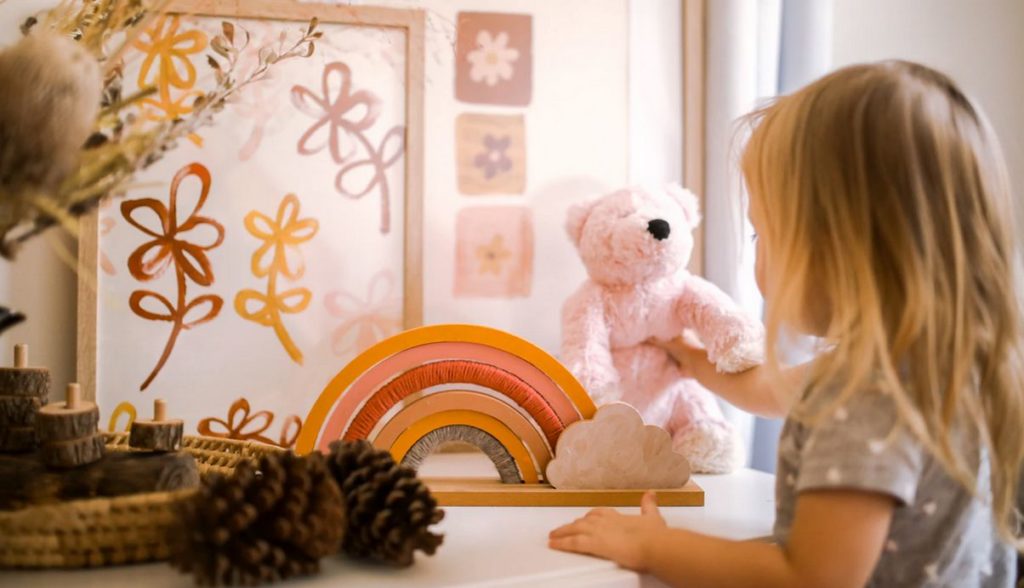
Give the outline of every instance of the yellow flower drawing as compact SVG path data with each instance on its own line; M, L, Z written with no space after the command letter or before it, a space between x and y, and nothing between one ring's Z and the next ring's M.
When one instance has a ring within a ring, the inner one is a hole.
M479 263L479 273L483 274L488 273L500 274L502 270L502 266L506 259L510 258L512 254L504 245L504 240L502 235L495 235L489 244L477 246L476 253Z
M147 111L146 116L152 120L172 120L193 111L187 101L200 93L192 89L197 79L196 68L188 56L200 53L207 47L208 39L205 33L197 29L179 32L180 22L179 17L160 16L144 34L145 39L136 40L134 46L146 54L139 69L138 88L153 86L157 91L157 97L144 99L143 104L160 112Z
M279 278L291 281L299 279L304 274L305 268L298 246L312 239L318 230L318 222L313 218L299 219L300 207L298 199L294 194L288 194L281 200L275 219L257 211L251 211L245 218L245 226L248 232L263 242L252 256L251 271L256 278L267 278L266 293L250 289L240 291L235 298L235 311L243 318L272 328L288 354L297 364L302 364L303 355L291 338L282 321L282 314L294 314L306 310L313 296L308 289L300 287L279 291Z
M135 408L130 402L124 401L117 405L111 415L109 422L107 431L111 433L122 431L126 432L130 431L132 425L138 415ZM118 421L123 416L127 417L124 427L118 428Z

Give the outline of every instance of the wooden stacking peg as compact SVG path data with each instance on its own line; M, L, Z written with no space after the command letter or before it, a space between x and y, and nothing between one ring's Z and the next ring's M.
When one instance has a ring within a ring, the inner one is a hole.
M166 403L162 398L154 401L154 416L152 420L136 420L132 423L129 441L130 446L135 449L158 452L168 452L180 450L183 433L183 421L178 419L168 420L166 414Z
M16 368L23 369L28 367L28 348L27 344L16 344L14 351L14 367Z
M35 430L38 440L42 445L42 456L45 463L53 467L73 467L90 463L103 456L104 438L97 430L99 419L98 409L94 403L82 400L80 387L76 382L67 385L65 401L47 404L41 408L36 416Z
M14 347L14 367L0 367L0 452L19 452L31 450L35 447L35 435L32 431L38 411L48 400L50 384L50 373L45 368L29 368L28 345L20 344Z
M0 396L31 396L38 397L45 403L48 398L50 383L50 375L48 370L44 368L33 368L28 366L28 346L24 344L15 345L14 367L0 367Z

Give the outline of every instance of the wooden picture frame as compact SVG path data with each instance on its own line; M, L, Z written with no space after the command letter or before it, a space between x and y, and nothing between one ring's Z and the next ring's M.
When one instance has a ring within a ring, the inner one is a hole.
M683 101L683 186L697 195L701 211L705 209L705 113L706 57L705 38L706 0L682 0ZM705 232L703 223L697 227L694 236L694 245L689 268L696 275L704 275Z
M177 15L234 19L250 19L280 22L304 22L316 17L321 23L396 29L405 36L405 151L403 159L404 195L403 243L404 263L402 270L402 328L409 328L423 324L423 208L424 166L423 151L424 139L425 15L422 10L301 3L285 0L172 0L169 5L170 12ZM98 275L100 260L99 211L94 211L81 219L78 258L79 263L77 337L77 374L83 390L83 398L95 401L98 376Z

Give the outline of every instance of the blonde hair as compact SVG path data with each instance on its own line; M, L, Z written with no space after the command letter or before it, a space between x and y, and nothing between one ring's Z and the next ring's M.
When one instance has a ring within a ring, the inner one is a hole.
M977 471L950 439L956 432L976 427L991 464L992 505L1000 533L1015 544L1015 502L1019 470L1024 452L1024 357L1021 340L1021 307L1015 288L1019 269L1012 228L1014 214L1005 164L995 135L985 118L948 77L922 65L900 61L846 67L758 111L749 117L753 130L742 156L742 170L750 192L762 212L772 293L766 312L770 364L777 364L776 346L784 329L812 324L830 347L812 366L808 391L839 388L841 401L860 390L879 390L892 395L900 419L956 480L974 493Z

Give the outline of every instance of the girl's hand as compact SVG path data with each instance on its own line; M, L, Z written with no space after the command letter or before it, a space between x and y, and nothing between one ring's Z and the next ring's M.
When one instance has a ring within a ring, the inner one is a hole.
M559 550L591 555L611 560L623 567L645 573L648 566L650 547L657 535L668 528L658 509L655 494L647 491L641 500L641 514L637 516L624 515L610 508L597 508L572 523L554 530L549 534L549 547Z
M668 341L655 340L651 339L650 343L664 350L679 364L680 370L685 377L697 377L709 368L714 371L714 367L708 359L706 349L688 332L682 336Z

